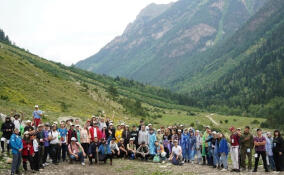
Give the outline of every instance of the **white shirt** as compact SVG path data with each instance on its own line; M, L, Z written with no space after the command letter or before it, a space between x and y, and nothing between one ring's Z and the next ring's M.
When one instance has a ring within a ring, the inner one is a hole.
M34 139L33 142L33 146L34 152L38 152L38 143L36 139Z
M176 148L175 146L172 148L172 152L176 155L180 155L182 150L181 146L178 145Z
M19 118L18 120L14 120L14 122L13 122L15 126L15 128L17 128L20 132L20 128L21 122Z
M111 150L115 150L119 151L119 149L116 143L114 142L115 143L110 142L110 146Z
M52 141L51 139L50 144L58 144L59 143L59 139L58 138L59 134L58 131L50 131L52 132L48 132L50 133L47 135L52 137Z

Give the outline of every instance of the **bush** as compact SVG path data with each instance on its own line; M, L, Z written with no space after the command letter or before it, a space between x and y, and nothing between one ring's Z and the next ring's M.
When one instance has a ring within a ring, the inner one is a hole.
M259 124L260 122L259 121L255 119L255 120L252 121L251 124Z
M234 122L238 121L236 120L238 119L233 119Z
M227 118L225 121L226 125L228 122Z
M8 101L9 101L9 97L5 95L2 95L0 96L1 100Z
M269 128L269 124L265 122L261 122L260 127L263 128Z
M223 124L223 121L221 120L218 122L221 124Z
M195 125L193 122L189 125L192 127L196 126Z

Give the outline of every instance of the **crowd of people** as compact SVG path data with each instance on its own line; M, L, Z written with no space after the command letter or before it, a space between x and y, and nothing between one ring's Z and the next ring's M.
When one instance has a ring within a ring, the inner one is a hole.
M105 163L109 160L111 166L113 158L136 159L143 161L150 161L158 163L170 162L175 165L182 165L186 163L205 165L220 169L222 171L228 171L228 155L230 154L232 162L232 171L238 172L246 170L256 172L258 168L259 158L262 157L264 167L265 171L284 171L284 142L279 130L275 130L273 135L269 132L263 133L261 129L257 129L257 133L254 137L250 131L250 127L246 126L243 131L239 128L232 127L228 130L232 133L228 139L224 133L212 131L210 126L206 126L202 132L193 128L187 128L183 125L163 127L155 129L152 124L145 125L144 121L140 121L138 126L134 125L130 127L126 123L115 124L109 118L94 116L84 123L77 119L70 119L63 121L43 124L42 119L43 113L36 104L32 122L29 120L22 124L23 117L22 113L11 116L7 116L1 128L3 134L1 140L2 153L5 151L5 142L8 155L11 147L13 158L11 170L11 174L19 174L19 168L22 161L25 172L29 169L27 165L28 162L33 173L49 165L48 157L54 165L67 161L70 163L80 162L85 167L85 160L89 158L89 164L97 163L101 161ZM252 167L252 156L254 153L255 161L254 167ZM247 158L248 164L245 163Z

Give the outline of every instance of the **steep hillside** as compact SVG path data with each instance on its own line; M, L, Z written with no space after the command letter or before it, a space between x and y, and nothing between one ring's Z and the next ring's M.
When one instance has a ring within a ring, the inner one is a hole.
M35 104L39 104L41 108L46 111L50 118L54 118L60 116L66 116L70 115L84 118L94 114L100 113L103 111L109 115L113 114L120 120L127 118L134 117L138 119L143 118L152 117L151 110L176 109L190 111L194 108L178 105L178 95L174 94L169 91L120 78L114 78L98 75L72 67L68 67L61 64L48 61L19 48L6 43L0 42L0 112L8 114L11 110L22 110L29 114Z
M91 57L76 64L77 67L103 74L125 77L156 85L165 86L173 89L174 81L180 79L187 71L194 72L199 65L195 64L195 57L229 37L242 25L263 5L266 0L192 0L181 0L168 6L152 5L141 12L134 23L128 26L124 33L116 38L108 44L98 53ZM191 64L184 64L189 61ZM147 16L146 13L153 14Z
M209 54L211 55L202 61L209 61L212 63L205 66L197 75L195 80L188 81L188 85L194 81L207 84L206 88L198 88L190 94L194 98L199 99L198 106L202 106L212 110L223 111L227 112L230 110L237 114L260 116L269 116L269 123L283 128L284 124L284 120L283 116L284 112L284 46L284 1L280 0L275 0L270 2L261 10L242 28L231 38L220 45Z

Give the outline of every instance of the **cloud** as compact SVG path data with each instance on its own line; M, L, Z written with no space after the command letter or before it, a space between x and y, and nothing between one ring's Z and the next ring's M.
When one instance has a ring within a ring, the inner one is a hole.
M147 5L153 2L158 3L168 3L176 0L173 0L97 0L24 0L1 0L0 13L1 28L5 31L16 44L36 54L48 59L60 62L64 64L69 65L94 54L116 36L122 34L128 23L132 22L141 10Z

